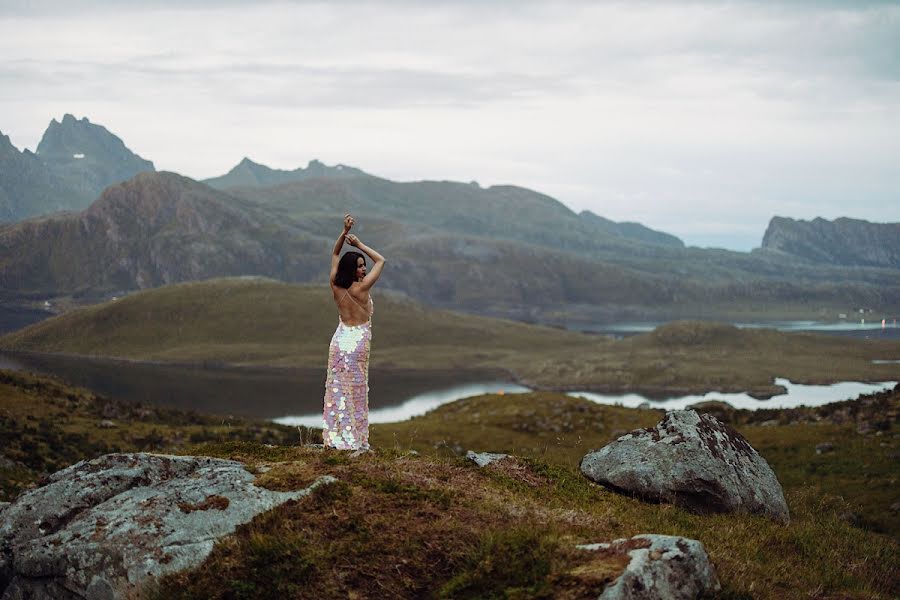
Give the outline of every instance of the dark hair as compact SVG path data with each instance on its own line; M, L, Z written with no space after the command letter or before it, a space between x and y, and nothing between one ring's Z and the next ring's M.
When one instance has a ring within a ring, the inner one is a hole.
M337 272L334 280L336 285L343 288L349 288L356 279L356 273L358 258L363 258L365 264L365 258L361 253L353 251L347 251L341 258L339 262Z

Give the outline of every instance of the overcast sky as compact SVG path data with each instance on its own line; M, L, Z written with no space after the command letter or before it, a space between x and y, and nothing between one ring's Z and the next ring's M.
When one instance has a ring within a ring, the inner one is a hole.
M616 221L636 221L679 236L688 244L746 250L758 246L773 214L805 219L847 216L881 222L900 222L900 3L894 2L529 2L228 2L224 1L62 2L0 0L0 128L19 149L35 148L50 120L71 113L105 126L158 168L200 179L225 173L245 156L274 168L293 169L317 158L328 164L345 163L393 180L477 180L481 185L516 184L547 193L576 211L587 209Z

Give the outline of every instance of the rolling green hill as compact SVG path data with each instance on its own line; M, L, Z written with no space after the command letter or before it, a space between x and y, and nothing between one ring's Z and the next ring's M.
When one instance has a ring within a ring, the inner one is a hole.
M748 391L764 397L778 392L774 377L785 377L797 382L830 382L861 379L888 380L896 377L896 365L871 363L873 359L900 359L900 343L867 341L765 330L744 330L712 323L675 322L650 333L621 340L430 308L397 295L374 291L372 368L504 368L527 385L548 389L592 389L600 391L639 391L651 394L706 391ZM136 293L118 300L70 311L0 338L0 348L183 363L213 361L231 364L316 367L326 363L328 343L338 321L329 290L324 286L286 284L263 278L226 278L167 286Z

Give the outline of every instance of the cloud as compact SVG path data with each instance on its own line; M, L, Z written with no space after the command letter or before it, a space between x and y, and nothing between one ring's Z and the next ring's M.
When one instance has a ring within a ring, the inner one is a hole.
M278 168L294 168L312 158L351 164L393 179L453 179L525 185L553 195L576 210L587 209L616 220L636 220L689 238L729 224L744 236L749 226L762 232L773 213L805 218L846 214L877 220L900 220L900 141L895 133L900 111L900 6L891 3L787 2L517 3L515 12L502 2L262 2L153 2L13 3L0 1L0 115L0 127L18 146L34 147L49 119L70 111L104 125L158 166L200 178L221 174L246 154Z

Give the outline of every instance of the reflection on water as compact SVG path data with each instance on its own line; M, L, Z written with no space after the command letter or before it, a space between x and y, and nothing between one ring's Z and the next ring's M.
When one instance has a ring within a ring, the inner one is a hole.
M711 392L701 395L691 395L661 400L648 401L644 396L637 394L616 395L587 392L569 392L569 396L580 397L602 404L617 405L628 407L636 407L647 402L654 408L673 409L681 409L695 403L710 400L722 400L737 408L745 409L776 408L792 408L800 406L818 406L842 400L854 399L861 394L869 394L892 388L898 383L893 381L875 383L845 382L830 385L809 385L795 384L786 379L776 378L775 384L786 388L786 393L764 400L756 399L745 393L729 393Z
M141 363L49 355L14 353L0 353L0 368L33 371L54 375L73 385L87 388L101 395L137 402L216 414L263 418L319 413L320 423L325 381L325 369L300 368L290 369L183 366ZM503 374L489 370L435 370L371 369L369 406L372 411L401 405L406 399L438 389L445 389L473 382L492 381L502 382ZM511 384L498 383L502 388Z

